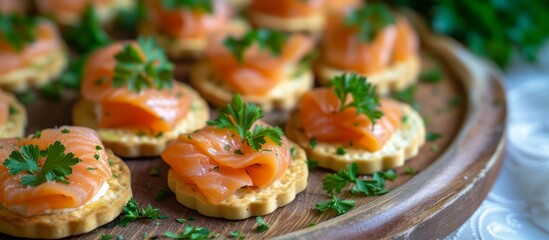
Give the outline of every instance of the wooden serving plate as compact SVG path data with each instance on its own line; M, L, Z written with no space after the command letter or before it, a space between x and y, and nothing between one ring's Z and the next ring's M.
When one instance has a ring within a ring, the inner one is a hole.
M160 188L168 189L166 179L168 167L160 158L134 159L125 160L132 172L132 185L134 196L141 208L150 205L158 208L167 219L151 221L147 220L136 221L123 228L118 226L116 220L92 232L73 238L82 239L97 238L104 234L121 235L126 239L156 238L168 231L179 233L184 230L187 224L208 228L222 238L228 238L230 232L240 230L247 239L264 238L291 239L295 238L312 239L360 239L396 238L431 239L445 237L464 223L485 198L497 176L503 154L506 117L506 105L504 91L499 80L500 76L493 66L474 56L452 40L431 34L424 26L414 20L422 38L422 44L425 50L422 57L424 69L429 69L436 63L443 67L444 73L443 80L438 84L418 83L416 97L422 116L426 119L428 131L439 133L443 136L435 141L426 143L417 157L409 160L406 165L419 170L416 176L405 174L402 168L396 169L399 178L387 185L393 191L378 197L364 197L344 196L357 202L355 209L343 215L321 214L314 210L316 203L330 199L322 189L322 180L329 171L320 169L311 170L307 189L290 204L263 218L271 227L267 232L259 233L253 231L256 225L255 218L238 221L234 221L205 217L177 203L173 194L161 202L154 200ZM39 101L28 107L29 115L28 134L44 128L71 124L70 111L79 94L67 92L61 102ZM288 113L276 112L267 117L272 123L279 124L283 122ZM149 171L157 167L161 176L150 176ZM176 218L195 218L183 224L176 222ZM310 223L316 223L315 227L307 227ZM0 234L0 238L11 238Z

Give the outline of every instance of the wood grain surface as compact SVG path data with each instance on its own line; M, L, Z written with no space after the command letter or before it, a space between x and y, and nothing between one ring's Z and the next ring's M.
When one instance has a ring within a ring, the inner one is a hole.
M388 187L393 191L381 197L363 197L345 196L357 202L355 209L345 215L320 214L314 210L316 203L329 199L322 189L322 182L324 175L332 172L320 169L311 170L308 188L290 204L263 218L271 227L267 232L255 233L255 218L237 221L205 217L177 203L172 193L164 201L154 201L159 189L168 189L166 181L168 166L159 158L137 159L125 159L132 172L132 186L135 199L142 208L149 204L160 209L167 219L151 221L147 220L136 221L123 228L117 226L117 220L88 233L72 239L93 239L105 234L120 235L127 239L157 238L167 231L180 233L187 224L176 223L175 218L193 219L186 222L194 226L201 226L220 234L220 238L228 238L230 231L240 230L247 239L279 238L330 239L349 239L402 238L425 239L441 238L451 233L458 227L475 211L490 189L501 164L506 114L505 96L497 75L491 66L471 55L457 44L447 39L432 35L419 26L426 51L422 55L423 69L431 69L434 64L439 64L444 71L442 82L435 84L418 82L416 96L422 115L426 121L428 131L440 133L442 137L423 146L418 156L408 161L407 165L420 171L415 177L404 173L402 168L395 169L399 177L393 182L389 182ZM74 92L65 92L62 102L53 102L42 99L28 106L29 116L28 134L44 128L71 124L70 115L72 105L80 95ZM270 123L282 124L288 113L276 112L267 116ZM179 80L184 80L185 68L179 65ZM149 171L154 168L159 168L160 176L150 176ZM5 235L0 235L0 239L12 239ZM306 227L312 223L317 223L312 227Z

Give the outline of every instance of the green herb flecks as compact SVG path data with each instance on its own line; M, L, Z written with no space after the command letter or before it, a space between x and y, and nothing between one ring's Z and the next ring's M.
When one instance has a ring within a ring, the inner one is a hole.
M433 132L428 132L426 136L426 141L434 141L440 138L443 135Z
M318 161L310 159L307 159L306 161L308 168L308 170L313 170L317 168L318 166Z
M35 17L20 15L21 14L12 13L10 14L0 13L0 36L12 46L18 52L22 50L28 44L34 42L37 36L37 27L39 19Z
M358 170L359 168L357 163L352 164L347 166L347 169L340 169L336 174L327 174L323 182L323 189L327 191L328 194L341 193L339 192L349 184L355 185L351 189L351 193L357 195L362 194L369 196L383 195L391 190L385 189L385 179L393 180L397 177L393 170L389 170L388 172L378 172L374 173L372 179L362 179L357 177Z
M72 167L80 162L80 158L75 158L73 153L65 153L66 148L61 142L57 141L47 147L42 153L37 145L26 145L21 147L20 150L14 150L4 162L2 165L8 168L11 175L15 175L23 172L25 175L21 177L20 183L24 186L37 186L48 181L58 181L64 183L68 183L67 175L72 174ZM46 157L44 163L40 167L39 160L40 157Z
M173 9L184 8L208 13L212 13L214 9L214 4L213 0L161 0L162 2L162 6L167 9Z
M132 197L124 207L123 212L123 216L118 223L119 226L124 227L128 225L129 223L138 219L142 219L147 218L153 220L159 219L163 219L168 218L160 214L158 208L154 208L149 204L146 208L142 208L140 212L138 205Z
M219 114L217 118L207 122L209 125L213 125L217 128L222 128L234 131L242 138L242 142L245 142L255 150L260 150L265 143L267 138L277 145L281 147L283 133L281 129L277 127L270 127L263 125L256 125L251 129L254 123L263 117L263 112L257 105L249 103L244 103L240 95L235 95L230 103L225 107L223 107L218 110Z
M201 227L194 227L190 225L186 225L185 229L181 234L177 234L170 231L165 232L163 236L166 237L174 239L180 239L205 240L210 239L212 238L211 231L208 229Z
M358 27L358 40L365 42L369 42L373 40L377 35L381 31L387 26L395 24L396 19L392 12L390 8L383 4L379 3L368 3L364 7L356 9L349 14L348 15L345 20L345 26Z
M239 62L243 62L244 60L245 51L255 43L259 46L260 50L268 50L272 55L277 56L281 54L283 47L287 40L287 36L280 32L272 30L264 29L256 29L248 31L245 35L240 38L236 38L232 36L227 37L224 41L224 44L232 53Z
M105 46L111 43L111 40L108 34L104 31L98 18L97 10L90 4L84 11L79 23L77 26L69 27L66 33L66 39L70 46L80 53L85 54L89 53L100 47Z
M262 217L258 216L257 218L256 216L256 221L258 225L257 224L256 231L259 232L264 232L266 231L271 227L267 224L266 224Z
M173 65L169 62L162 49L157 46L153 38L139 38L137 42L139 49L130 44L125 45L121 51L114 56L117 62L114 71L113 82L113 86L119 88L126 87L131 91L140 92L146 88L152 88L160 90L166 88L171 88L173 84Z
M355 205L355 201L351 200L349 200L339 199L337 196L333 195L331 200L324 202L323 202L316 204L316 209L321 212L324 212L328 210L332 210L336 212L339 215L343 214L351 210Z

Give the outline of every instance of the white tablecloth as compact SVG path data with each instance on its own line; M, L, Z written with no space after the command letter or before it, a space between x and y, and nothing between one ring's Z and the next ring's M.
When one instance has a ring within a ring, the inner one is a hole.
M487 198L471 218L454 233L447 237L447 239L508 239L516 240L523 239L549 239L549 44L540 52L540 63L533 65L514 58L511 67L505 72L504 81L509 102L509 118L507 130L507 152L500 174ZM510 142L510 137L517 140ZM526 154L529 150L533 155ZM547 219L542 221L539 217Z

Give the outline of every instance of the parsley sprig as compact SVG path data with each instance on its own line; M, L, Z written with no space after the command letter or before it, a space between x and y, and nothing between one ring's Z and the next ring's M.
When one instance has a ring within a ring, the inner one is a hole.
M211 232L210 230L202 227L194 227L190 225L187 225L185 229L181 234L177 234L170 231L165 232L163 236L174 239L184 239L203 240L209 239L212 237Z
M373 125L375 125L377 119L381 118L383 114L378 108L380 104L376 92L376 88L363 77L355 73L345 74L334 77L333 81L331 82L334 88L336 95L341 103L340 111L350 107L354 107L357 114L363 114L369 118ZM348 103L347 102L348 97L352 97L352 101Z
M13 46L14 49L19 52L28 44L31 43L36 39L37 33L38 18L30 16L24 16L19 14L13 13L10 14L0 13L0 34L3 39Z
M171 88L173 84L173 65L169 62L162 49L158 47L154 39L150 38L139 38L137 42L143 56L140 54L139 50L130 44L125 45L121 52L115 55L117 62L114 71L113 82L113 86L118 88L127 86L129 90L139 92L146 88L157 88L155 89Z
M58 181L64 183L68 183L67 175L72 174L72 167L80 162L80 158L75 158L73 153L65 153L66 148L61 142L57 141L48 146L46 150L41 151L37 145L27 145L21 146L20 151L16 150L12 151L2 165L8 168L11 175L15 175L23 172L27 172L27 174L21 177L20 182L22 186L37 186L48 181ZM46 157L44 163L40 167L39 160L40 157Z
M249 103L244 103L240 95L235 95L230 103L225 107L223 107L218 110L219 114L217 118L206 123L209 125L213 125L217 128L223 128L235 131L239 134L242 139L243 143L245 142L255 150L260 150L266 142L266 138L268 138L279 146L281 146L283 133L281 129L277 127L270 127L262 125L257 125L251 130L252 126L255 122L263 117L263 112L257 105Z
M256 231L261 232L267 231L270 227L269 225L265 223L264 219L262 217L258 216L257 218L256 216L256 221L258 225L257 224Z
M208 13L212 13L214 9L214 5L213 0L162 0L162 6L167 9L172 9L185 8L193 10L200 11Z
M122 217L118 223L119 226L124 227L128 225L129 223L138 219L147 218L154 220L159 219L163 219L168 218L160 214L158 208L154 208L149 204L146 209L142 207L141 212L134 198L131 198L125 206L124 205L123 212L124 216Z
M331 200L323 202L316 204L316 209L321 212L324 212L328 210L332 210L336 212L339 215L343 214L351 210L355 205L355 201L351 200L347 200L338 198L336 195L333 195Z
M353 11L349 14L345 20L345 25L354 27L358 27L358 38L360 41L367 42L372 41L381 30L387 26L396 23L395 17L391 11L390 8L383 4L379 3L371 3L364 6Z
M66 38L70 46L75 48L78 52L83 53L88 53L100 47L108 45L111 41L110 37L103 29L100 22L95 8L90 4L85 10L83 14L79 24L75 26L69 28L66 33Z
M260 50L264 50L267 49L272 55L276 56L280 55L285 44L287 40L287 36L280 32L272 30L266 29L254 29L249 31L244 35L240 38L236 38L232 36L227 37L223 42L225 46L229 49L239 62L244 62L244 55L245 51L255 43L259 46Z
M385 172L378 172L374 173L371 180L367 180L357 177L359 167L357 163L352 164L347 166L347 169L340 169L337 173L333 174L328 174L325 178L323 182L323 189L327 191L328 194L340 193L342 189L346 187L349 184L355 184L351 189L351 193L356 195L363 194L367 196L371 196L382 195L390 191L385 188L385 179L393 180L397 177L393 170L389 170Z

